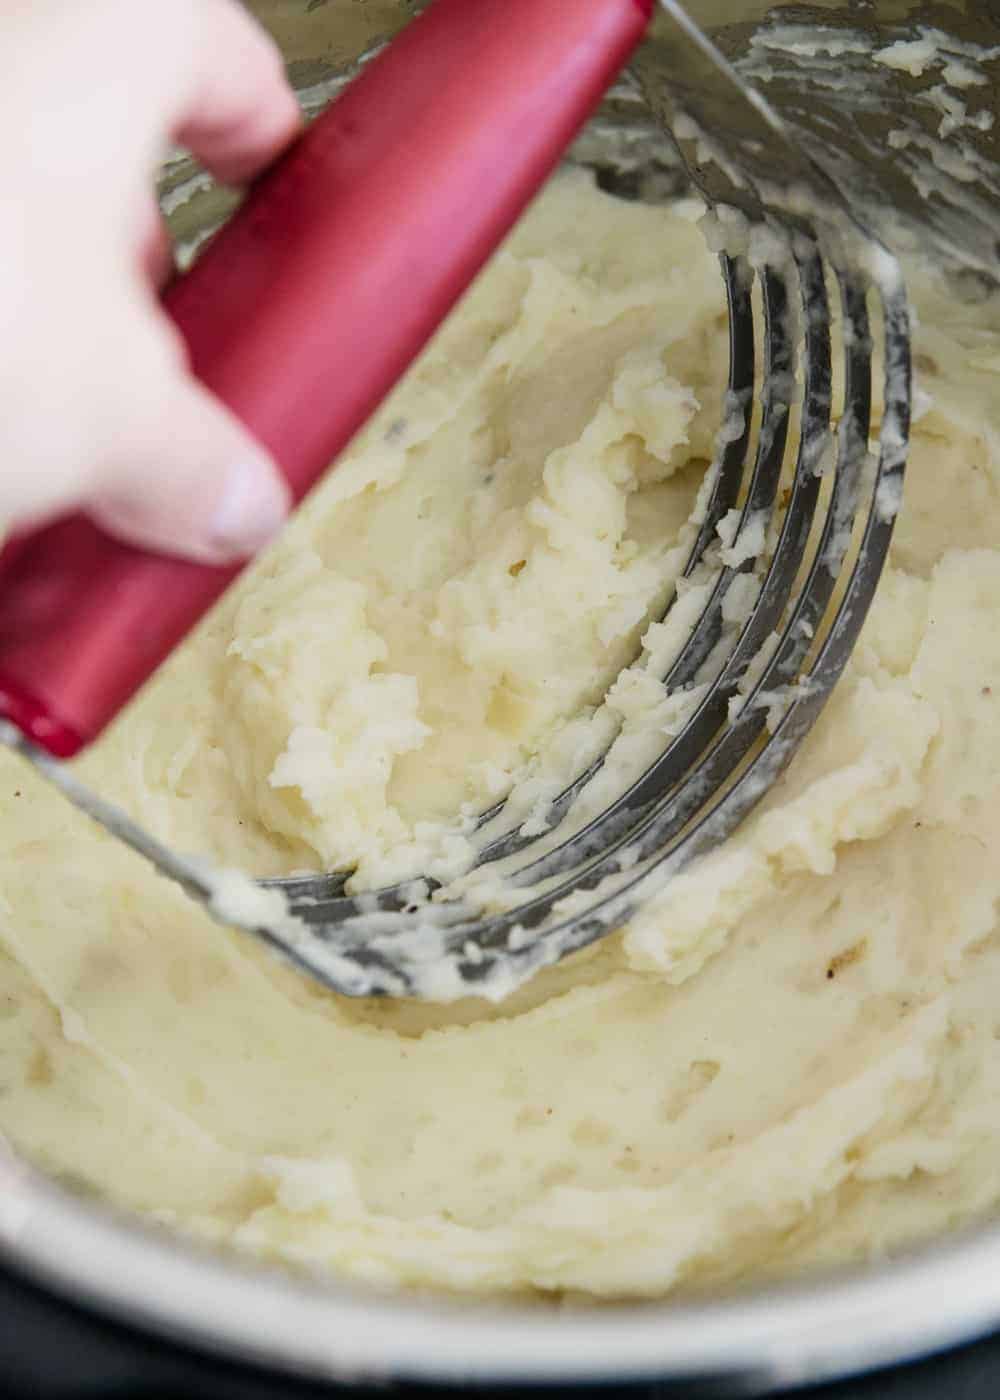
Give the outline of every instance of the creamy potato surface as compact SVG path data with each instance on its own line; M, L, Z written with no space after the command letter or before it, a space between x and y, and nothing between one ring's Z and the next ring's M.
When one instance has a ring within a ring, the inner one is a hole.
M999 349L983 329L988 313L919 284L921 394L904 505L883 584L845 678L787 775L732 839L673 883L632 925L497 1004L358 1003L329 995L222 928L6 757L0 765L0 1130L36 1164L158 1220L262 1254L327 1267L368 1281L483 1292L572 1291L606 1297L650 1295L870 1257L992 1211L1000 1197L1000 526ZM555 182L395 394L285 534L79 766L80 774L173 846L263 875L356 865L361 887L448 864L464 839L448 821L491 805L540 750L567 746L664 608L684 560L722 406L728 349L719 271L689 213L616 202L576 175ZM612 695L619 717L650 713L651 698L635 678Z

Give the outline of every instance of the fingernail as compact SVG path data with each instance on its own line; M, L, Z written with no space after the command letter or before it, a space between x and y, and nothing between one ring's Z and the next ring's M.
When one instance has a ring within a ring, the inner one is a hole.
M234 465L229 471L223 491L210 521L210 534L213 549L234 559L248 557L258 552L279 532L289 513L291 502L287 486L268 464L249 461Z

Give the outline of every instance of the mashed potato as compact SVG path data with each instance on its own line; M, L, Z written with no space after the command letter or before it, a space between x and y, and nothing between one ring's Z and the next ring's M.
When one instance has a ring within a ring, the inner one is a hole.
M679 878L633 925L496 1006L354 1003L325 993L226 931L65 805L10 756L0 764L0 1125L12 1144L50 1172L165 1222L263 1254L385 1283L492 1292L571 1290L606 1297L649 1295L879 1254L992 1209L1000 1195L1000 860L1000 464L996 351L976 313L926 288L918 367L927 392L890 565L848 674L789 773L732 840ZM173 845L264 874L357 865L359 883L381 882L441 856L445 818L489 805L560 728L598 700L671 593L721 410L727 349L719 272L689 217L609 199L579 175L555 183L409 377L294 524L90 755L80 773Z

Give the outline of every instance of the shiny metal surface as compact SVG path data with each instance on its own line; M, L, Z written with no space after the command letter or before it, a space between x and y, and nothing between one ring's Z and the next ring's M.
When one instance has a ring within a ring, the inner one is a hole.
M956 5L893 0L767 6L732 0L694 0L686 8L704 28L737 75L768 101L803 152L833 181L856 217L896 252L912 247L994 276L997 263L996 207L1000 194L1000 127L994 119L1000 96L1000 6L985 0ZM658 22L639 62L648 90L667 83L679 102L741 167L767 177L779 157L807 187L815 184L795 151L760 120L733 106L706 66L692 67L689 51L667 21ZM886 53L899 40L921 44L910 61Z
M335 1380L407 1378L429 1381L560 1382L715 1377L739 1394L818 1380L925 1353L975 1336L1000 1324L1000 1228L989 1227L877 1268L718 1299L594 1309L503 1307L375 1296L343 1285L303 1279L195 1249L65 1192L16 1160L0 1158L0 1255L33 1278L65 1294L164 1334L294 1373ZM405 21L415 6L402 0L259 0L255 7L280 37L300 85L330 82L333 72ZM604 145L617 135L623 156L642 150L631 173L623 160L609 176L642 185L644 195L669 194L677 177L676 160L657 132L638 123L626 94L608 104ZM211 194L185 204L191 169L179 164L172 170L178 228L190 236L224 206ZM724 36L738 62L747 54L752 27L771 7L730 3L721 12L741 15ZM883 37L892 35L914 6L878 6ZM693 5L710 20L720 5ZM848 8L838 4L834 21L841 24ZM778 23L785 12L773 10L767 23Z
M963 268L974 268L994 279L998 263L997 207L1000 191L1000 6L993 0L965 0L961 3L925 3L921 0L868 0L853 5L774 6L759 24L723 24L716 38L739 72L779 110L800 143L846 193L856 213L896 251L911 247ZM898 41L925 43L925 55L900 67L887 50ZM788 49L789 25L794 25L794 49Z

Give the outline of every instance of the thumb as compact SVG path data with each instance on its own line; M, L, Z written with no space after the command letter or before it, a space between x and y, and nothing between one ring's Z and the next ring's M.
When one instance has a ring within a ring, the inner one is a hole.
M161 379L162 401L152 413L148 408L130 429L121 433L102 463L97 485L85 504L94 518L112 534L140 547L222 566L257 554L280 529L291 507L290 491L274 462L225 406L187 374L179 373Z

